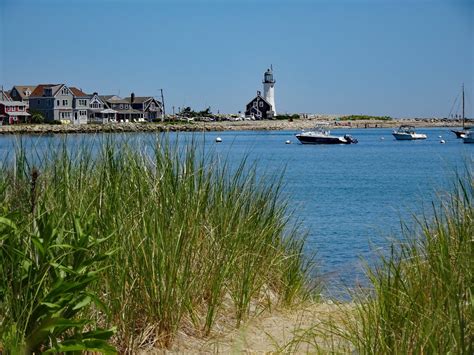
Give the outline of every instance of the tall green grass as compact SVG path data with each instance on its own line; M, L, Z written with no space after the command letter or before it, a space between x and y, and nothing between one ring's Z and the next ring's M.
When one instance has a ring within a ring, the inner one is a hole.
M75 147L69 150L66 141L45 151L32 154L19 145L12 163L5 164L0 174L0 200L2 210L21 228L35 228L34 208L40 210L54 221L56 229L71 230L73 221L77 220L89 234L104 240L91 251L108 257L101 261L100 279L91 286L108 311L108 315L94 306L82 310L82 314L104 326L114 325L118 328L114 341L120 351L132 350L147 346L170 347L179 329L208 336L218 320L224 317L238 325L254 310L276 303L291 303L306 296L305 283L309 266L302 255L303 241L297 229L290 226L287 206L280 193L281 181L257 176L256 168L243 161L236 167L220 161L213 155L199 150L193 142L182 146L162 140L151 146L130 147L127 143L104 141L97 147ZM5 321L1 314L10 307L20 306L0 300L0 323ZM31 186L33 171L37 171L34 190ZM4 342L5 333L1 333L0 342Z
M381 257L380 266L371 268L368 272L373 289L373 293L364 298L361 293L356 297L358 304L355 317L347 325L345 336L351 340L358 352L365 353L441 353L472 354L474 350L474 225L474 186L473 179L470 174L466 179L460 179L450 197L444 200L439 207L433 207L433 217L425 217L417 219L420 232L406 231L404 243L392 246L390 255Z

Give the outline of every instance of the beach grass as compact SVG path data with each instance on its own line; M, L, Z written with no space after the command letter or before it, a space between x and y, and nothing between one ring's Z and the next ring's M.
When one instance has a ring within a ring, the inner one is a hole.
M417 231L405 227L403 241L392 245L389 255L381 255L378 265L367 269L371 285L370 290L359 290L355 296L357 306L354 314L347 316L344 335L360 353L445 353L472 354L474 350L474 209L473 205L474 191L474 180L468 169L467 177L458 178L455 186L449 196L440 198L439 205L433 204L432 213L427 216L416 217Z
M118 142L105 139L99 145L71 144L66 140L41 151L29 150L20 143L10 160L3 163L0 176L0 205L2 218L8 218L19 230L31 232L21 240L28 242L30 233L35 233L39 220L46 218L52 230L65 232L51 234L50 243L60 249L66 244L74 251L83 253L85 262L95 276L82 290L96 300L79 309L71 318L91 320L102 327L117 327L111 341L119 351L132 351L145 348L170 347L177 332L181 329L205 336L210 334L217 321L224 317L238 326L250 315L274 304L291 304L305 298L309 293L306 283L311 265L303 255L303 239L297 228L291 225L287 205L280 193L281 179L259 175L255 166L245 161L235 164L221 160L213 154L200 149L193 142L183 145L171 143L161 136L153 144ZM7 299L2 295L0 302L0 345L7 349L13 331L18 344L27 337L23 325L35 320L30 315L20 321L7 316L14 309L45 301L38 297L27 302L20 299ZM87 232L91 239L101 241L92 245L70 245L75 226ZM44 283L29 284L33 293L53 287L54 281L49 271L42 274ZM61 269L69 266L70 258L48 262ZM48 334L58 344L66 338L64 334ZM2 285L3 293L16 276L11 274ZM6 251L0 263L7 263ZM21 266L23 256L17 262Z

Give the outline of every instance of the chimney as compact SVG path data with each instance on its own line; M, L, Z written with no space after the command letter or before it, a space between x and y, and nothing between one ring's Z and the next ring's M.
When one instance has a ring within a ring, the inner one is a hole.
M135 95L132 91L130 99L131 104L133 104L134 103Z

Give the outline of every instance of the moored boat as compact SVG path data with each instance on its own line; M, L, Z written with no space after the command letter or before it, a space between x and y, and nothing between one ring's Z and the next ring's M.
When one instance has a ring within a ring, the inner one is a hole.
M397 140L413 140L426 139L427 135L426 134L418 133L415 132L415 126L403 125L398 128L398 129L393 131L392 134Z
M474 132L472 129L462 136L462 138L464 143L469 143L473 144L474 142Z
M354 144L358 143L358 140L350 135L338 136L331 135L329 130L322 125L319 125L311 131L304 131L298 134L296 134L296 138L303 144Z
M464 138L465 135L469 133L472 128L473 127L467 127L466 125L465 110L465 106L464 87L464 83L462 86L462 129L460 130L451 130L456 136L458 138Z

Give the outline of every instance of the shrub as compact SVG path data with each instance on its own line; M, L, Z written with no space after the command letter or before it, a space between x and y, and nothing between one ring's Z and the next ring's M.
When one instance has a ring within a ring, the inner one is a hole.
M31 114L31 123L37 124L41 124L45 122L45 118L44 118L43 114L37 111L32 111Z

